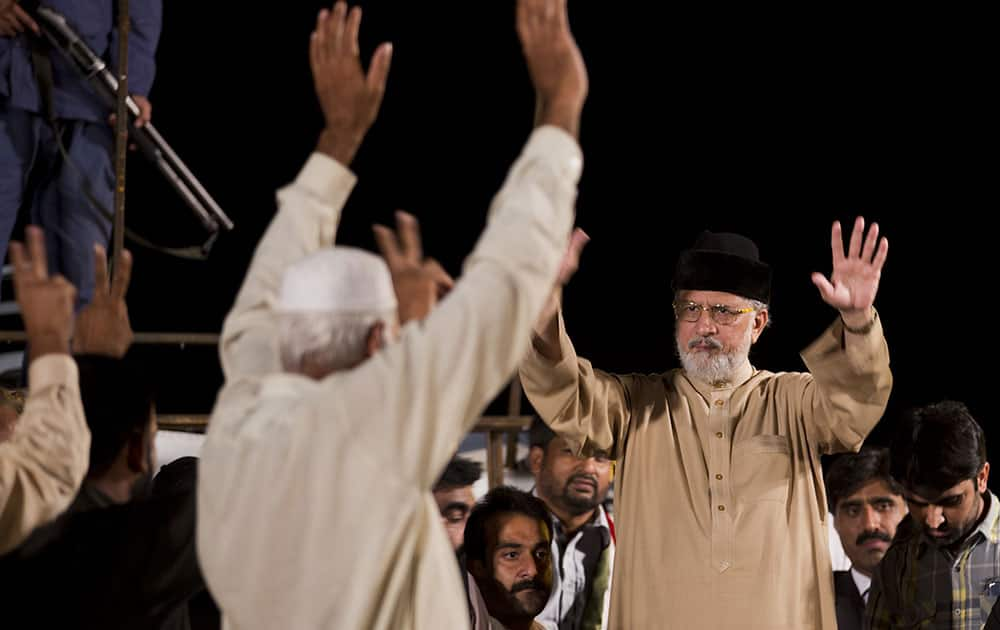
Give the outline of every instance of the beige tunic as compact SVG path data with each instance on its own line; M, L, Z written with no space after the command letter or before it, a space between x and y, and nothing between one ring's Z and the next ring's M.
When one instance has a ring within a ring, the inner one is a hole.
M319 382L279 371L273 307L282 271L292 262L332 243L339 214L355 178L344 167L321 155L312 156L295 183L279 193L280 210L257 249L248 276L223 329L221 350L226 382L213 412L199 470L198 554L209 586L231 629L446 630L469 627L469 615L457 563L429 489L483 409L510 378L528 346L531 327L550 292L572 225L577 182L583 164L577 144L565 133L549 127L536 130L493 203L487 228L467 262L462 279L426 320L405 325L400 339L354 369L334 373Z
M71 357L65 354L49 354L32 361L29 368L30 387L24 410L10 439L0 445L0 553L8 551L23 541L33 529L59 515L75 497L89 466L90 433L85 419L80 398L77 367Z
M547 424L581 449L610 449L619 463L615 481L615 518L617 538L609 628L625 630L836 629L831 571L825 518L827 513L820 454L857 448L882 414L892 385L888 354L880 323L865 337L844 332L839 320L801 355L811 373L771 373L746 366L735 386L718 388L688 379L681 370L654 375L611 375L592 368L590 362L577 357L560 318L562 360L555 365L533 351L521 366L521 378L529 398Z

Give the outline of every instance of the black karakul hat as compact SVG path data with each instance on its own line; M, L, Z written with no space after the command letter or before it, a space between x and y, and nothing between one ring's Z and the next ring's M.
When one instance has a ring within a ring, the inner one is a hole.
M747 237L733 233L717 233L703 231L692 247L682 252L677 263L672 284L673 291L692 290L717 291L731 293L766 303L770 301L771 268L760 260L757 245Z

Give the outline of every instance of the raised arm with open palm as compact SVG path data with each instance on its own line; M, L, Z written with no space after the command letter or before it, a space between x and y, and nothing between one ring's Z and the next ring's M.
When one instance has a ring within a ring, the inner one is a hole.
M819 290L822 298L825 302L840 311L842 319L849 329L863 329L871 322L874 316L871 310L878 289L882 268L887 258L888 242L885 237L879 238L879 227L876 222L871 225L865 237L865 219L859 216L855 222L846 256L843 247L842 229L839 221L834 223L831 232L831 243L833 267L829 279L819 273L812 273L812 280Z

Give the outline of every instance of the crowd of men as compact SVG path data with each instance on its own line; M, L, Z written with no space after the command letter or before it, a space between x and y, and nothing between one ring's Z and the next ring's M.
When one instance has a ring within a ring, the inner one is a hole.
M990 469L982 427L961 402L945 401L907 411L888 450L862 445L885 411L893 380L880 317L874 307L889 242L859 216L845 240L839 222L831 230L832 273L811 277L834 320L801 355L809 371L775 373L753 367L748 354L770 323L771 271L752 240L739 234L704 232L678 257L671 283L678 369L651 375L605 373L575 353L560 301L589 237L572 227L583 161L578 136L589 76L569 27L566 0L517 0L516 29L537 100L535 126L490 207L488 223L456 280L423 253L417 219L398 212L395 227L373 226L380 255L335 244L340 214L357 180L350 166L380 108L394 50L379 45L364 71L358 44L362 10L340 1L320 12L309 42L309 64L326 125L296 179L277 193L278 211L259 243L235 302L223 325L220 349L224 377L199 460L181 458L155 473L156 390L129 350L132 335L125 303L132 264L126 251L109 273L103 237L95 239L84 282L51 264L54 226L30 227L8 250L29 353L28 389L23 404L0 404L0 572L4 627L198 628L474 629L485 630L671 629L1000 628L1000 504L987 486ZM530 493L503 485L475 498L481 466L453 455L483 410L516 371L539 417L530 429ZM3 95L0 159L9 148L17 115L31 120L37 140L49 133L36 102L15 91ZM0 0L0 51L17 48L34 28L17 2ZM829 549L829 517L851 565L834 572ZM75 127L84 134L101 119L89 117ZM820 456L838 454L826 474ZM604 507L613 484L614 515Z

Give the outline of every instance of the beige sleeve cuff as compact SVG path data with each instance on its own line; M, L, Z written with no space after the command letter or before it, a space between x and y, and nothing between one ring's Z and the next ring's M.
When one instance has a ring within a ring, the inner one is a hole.
M323 202L336 205L340 203L346 197L345 192L349 193L357 179L353 172L339 162L328 156L318 152L313 152L295 179L294 186L313 197Z
M557 127L549 125L536 128L530 136L523 152L523 157L530 161L531 157L540 156L552 161L556 166L558 173L574 186L579 182L583 166L583 154L575 139L565 131Z
M823 357L833 353L842 351L846 353L851 362L855 364L863 364L883 355L887 355L886 345L880 318L876 311L871 331L861 335L846 333L843 322L839 316L816 340L800 353L808 364L810 359Z
M79 386L78 368L74 360L67 354L47 354L31 362L29 366L29 395L43 390L52 386L65 386L77 390Z

